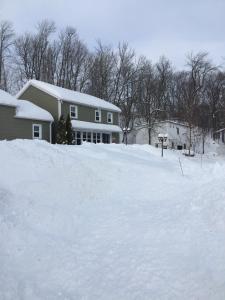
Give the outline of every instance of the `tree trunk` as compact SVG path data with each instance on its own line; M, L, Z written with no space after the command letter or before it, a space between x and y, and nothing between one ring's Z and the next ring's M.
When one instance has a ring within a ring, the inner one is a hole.
M205 138L203 134L202 145L202 152L204 155L205 151Z
M148 128L148 137L149 145L151 145L151 128Z
M189 130L189 157L191 153L191 148L192 134L192 129L190 125Z

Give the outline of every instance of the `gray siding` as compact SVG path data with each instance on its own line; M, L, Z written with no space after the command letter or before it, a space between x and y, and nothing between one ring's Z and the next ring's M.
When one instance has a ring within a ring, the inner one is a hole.
M21 139L32 139L32 124L41 124L42 126L42 139L43 139L50 142L50 135L49 122L34 120L15 118L15 108L13 107L6 106L0 105L0 140L4 139L9 140L20 138Z
M63 101L62 106L62 113L66 119L67 116L70 112L70 105L76 105L78 108L78 118L77 120L89 122L95 122L95 111L97 108L85 106L78 104L71 103ZM113 114L113 123L111 124L118 125L118 114L117 112L113 112L109 110L105 110L101 109L101 123L106 124L110 124L108 123L107 122L107 112L112 112Z
M29 101L46 110L51 113L54 119L54 120L58 120L58 100L50 95L32 86L29 86L25 92L18 98L20 99L29 100Z

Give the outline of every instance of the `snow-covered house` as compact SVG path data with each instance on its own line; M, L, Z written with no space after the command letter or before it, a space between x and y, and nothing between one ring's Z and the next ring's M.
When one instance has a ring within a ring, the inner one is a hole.
M41 108L26 100L18 100L5 91L0 90L0 140L7 139L5 140L10 140L19 138L24 139L43 139L51 143L51 125L53 121L53 118L49 112Z
M121 130L119 126L119 114L121 111L118 107L106 101L93 96L78 92L63 88L47 83L35 80L30 80L19 92L16 97L19 99L27 99L37 105L50 112L56 122L57 122L62 114L65 118L70 115L72 121L72 125L74 133L74 139L76 144L80 144L84 141L98 143L102 142L105 143L119 143ZM55 132L54 127L53 130Z
M164 142L164 148L178 149L182 150L188 148L189 138L188 140L189 135L189 131L188 127L185 123L177 121L171 120L165 120L167 121L162 121L157 124L154 129L151 133L151 144L157 146L161 145L158 138L159 135L163 135L167 137L166 142ZM136 125L132 131L128 135L128 143L135 144L149 144L149 132L147 126L143 125Z

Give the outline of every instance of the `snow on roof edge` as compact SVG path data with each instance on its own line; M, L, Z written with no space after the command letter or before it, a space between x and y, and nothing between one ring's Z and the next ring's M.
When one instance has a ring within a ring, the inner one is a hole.
M90 130L96 130L108 132L122 132L121 128L117 125L107 124L100 123L88 122L76 120L72 120L72 126L75 130L75 128L79 129Z
M9 93L1 89L0 90L0 105L10 106L12 107L16 107L17 105L17 99L14 97Z
M15 118L18 118L36 120L49 122L53 122L54 120L51 114L46 110L34 104L28 100L27 100L19 99L21 100L16 100L18 101Z

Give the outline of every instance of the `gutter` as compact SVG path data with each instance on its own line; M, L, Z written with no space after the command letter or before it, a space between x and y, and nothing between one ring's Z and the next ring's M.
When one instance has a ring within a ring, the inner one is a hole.
M50 129L49 133L50 133L49 139L51 144L52 144L52 125L53 121L51 121L49 125L49 131Z
M58 121L60 119L62 112L62 106L61 108L62 104L62 100L59 98L57 98L58 102Z

